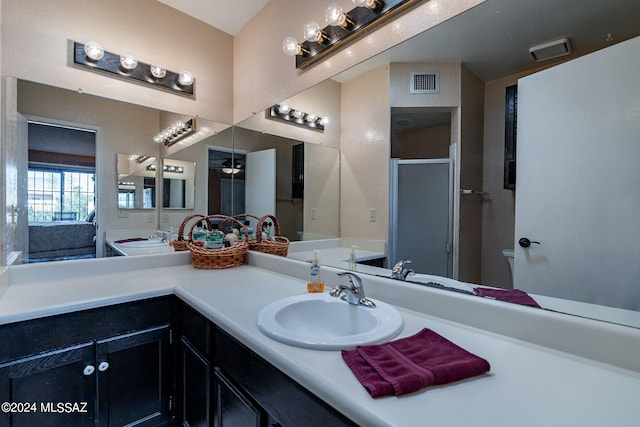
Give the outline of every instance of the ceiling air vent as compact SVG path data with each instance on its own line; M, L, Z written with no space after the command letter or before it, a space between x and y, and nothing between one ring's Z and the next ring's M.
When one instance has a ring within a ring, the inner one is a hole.
M440 92L440 75L439 71L420 71L418 72L411 72L410 81L410 93L415 94L435 94Z
M534 60L539 62L567 55L571 52L571 46L570 39L565 38L529 48L529 52L532 56Z

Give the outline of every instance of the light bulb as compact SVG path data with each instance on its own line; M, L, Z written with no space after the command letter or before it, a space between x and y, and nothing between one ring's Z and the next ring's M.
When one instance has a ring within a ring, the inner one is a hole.
M165 77L166 73L166 69L160 65L155 64L150 66L150 71L152 75L152 76L159 79Z
M346 16L343 12L343 8L336 3L330 3L325 10L325 19L328 24L332 26L343 26L346 21Z
M310 122L315 122L318 118L318 116L316 114L312 113L308 113L305 117L305 121Z
M293 110L290 115L297 119L299 119L303 117L305 113L301 111L297 110Z
M161 134L158 134L154 136L153 139L154 142L159 144L160 143L161 143L163 139Z
M138 63L137 59L132 55L127 53L128 54L121 55L120 58L120 63L122 67L126 70L131 70L135 69Z
M178 81L180 85L185 86L189 86L193 84L194 79L192 74L188 71L184 71L179 74Z
M287 104L281 104L277 107L277 111L280 115L281 114L285 115L289 113L291 109Z
M300 55L302 52L302 50L296 39L292 37L286 37L283 41L282 47L283 51L286 55L291 56Z
M375 0L352 0L354 4L358 7L366 7L370 9L375 9L377 5Z
M176 129L181 130L183 130L185 127L186 126L184 122L180 120L177 120L173 125Z
M320 42L322 39L322 33L319 26L316 22L312 21L308 21L308 22L304 24L303 31L303 35L305 39L310 42Z
M84 44L84 51L88 58L92 60L97 61L103 58L104 54L104 50L101 45L95 42L90 41Z
M318 123L322 125L326 125L330 122L330 118L328 116L324 116L318 120Z

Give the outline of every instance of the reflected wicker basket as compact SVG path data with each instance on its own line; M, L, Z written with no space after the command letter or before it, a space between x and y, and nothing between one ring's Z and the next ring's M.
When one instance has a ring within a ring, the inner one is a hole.
M286 237L280 235L280 226L278 221L274 215L267 214L260 218L256 229L256 239L249 241L249 249L265 253L281 256L287 256L290 240ZM262 233L263 225L267 219L272 219L274 226L275 236L268 239L262 239Z
M193 214L186 217L183 221L179 227L178 232L177 239L173 243L174 251L185 251L189 250L188 245L189 241L184 239L184 232L185 228L189 222L195 219L199 219L194 223L197 224L205 220L209 229L211 229L211 222L207 219L205 215L199 214ZM197 241L196 244L202 245L203 244Z
M189 233L187 246L191 253L191 260L194 267L200 269L220 269L236 267L243 263L249 246L248 240L248 232L244 224L234 218L223 215L210 215L202 219L206 220L217 219L236 221L244 232L245 240L242 240L230 247L219 249L211 249L205 248L198 242L193 242L192 234L197 222L192 225Z

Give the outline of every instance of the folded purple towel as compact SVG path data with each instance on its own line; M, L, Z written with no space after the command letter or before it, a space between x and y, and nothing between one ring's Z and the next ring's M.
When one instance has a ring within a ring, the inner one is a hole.
M415 335L380 345L360 346L353 350L342 350L342 357L356 377L363 385L372 397L391 395L397 396L414 392L430 385L443 384L457 381L482 374L490 370L490 364L485 360L469 352L429 329L425 328Z
M540 308L540 305L524 291L515 289L514 290L482 288L479 287L474 289L475 294L479 296L492 298L499 300L523 305Z
M147 238L130 238L128 239L123 239L114 241L114 243L118 244L123 243L134 242L148 240Z

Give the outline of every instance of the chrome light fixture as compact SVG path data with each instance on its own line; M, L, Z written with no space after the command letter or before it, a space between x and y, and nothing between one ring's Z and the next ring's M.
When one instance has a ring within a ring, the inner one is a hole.
M168 147L174 144L180 140L196 132L196 126L195 119L192 118L185 122L179 120L175 122L170 126L165 128L153 137L154 142L163 144Z
M242 168L242 164L237 161L233 163L232 159L226 159L222 164L222 172L228 174L234 174L234 175L240 172Z
M146 84L175 93L190 96L195 95L195 79L189 71L183 71L179 73L172 72L157 64L148 64L138 61L132 54L126 53L121 55L105 51L100 44L91 41L84 44L73 41L73 64L92 71L103 72L111 76Z
M423 0L352 0L356 7L346 13L338 3L330 3L325 10L325 19L328 25L321 29L319 25L313 21L306 22L303 27L303 37L305 41L299 44L295 38L289 36L283 40L282 48L284 53L289 56L295 56L296 68L302 69L306 68L350 42L363 33L365 29L369 30L389 19L411 6Z
M329 123L329 118L325 116L321 117L314 113L307 113L301 110L290 107L288 104L276 104L266 110L266 118L269 119L281 121L293 125L295 125L322 132L324 133L325 125Z

